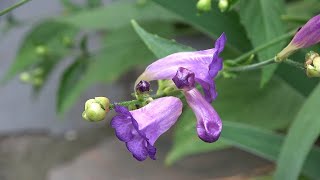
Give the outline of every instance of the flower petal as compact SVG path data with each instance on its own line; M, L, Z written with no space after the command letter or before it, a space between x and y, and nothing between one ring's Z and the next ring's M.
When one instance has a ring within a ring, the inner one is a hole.
M295 46L301 48L306 48L320 42L320 15L317 15L309 20L296 34L293 39L291 43L289 43Z
M135 138L130 141L126 143L127 148L137 160L141 161L145 160L148 156L149 155L148 150L145 145L147 145L146 144L145 140L137 136Z
M116 129L115 130L116 135L120 141L126 142L130 141L133 137L132 131L133 127L131 124L131 119L126 116L120 115L116 115L118 116L113 117L110 123L112 128Z
M159 136L165 132L175 123L182 112L182 103L179 98L173 97L165 97L154 100L147 105L139 109L131 111L131 114L138 124L139 131L144 133L150 144L153 145Z
M194 112L196 116L197 120L197 130L199 138L206 142L213 142L217 141L220 136L222 129L222 122L219 116L215 110L213 108L203 97L199 91L195 88L193 90L187 91L184 92L187 102Z

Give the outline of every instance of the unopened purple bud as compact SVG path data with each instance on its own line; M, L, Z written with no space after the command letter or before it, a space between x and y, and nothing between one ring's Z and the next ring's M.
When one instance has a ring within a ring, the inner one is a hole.
M275 60L279 62L284 60L297 50L303 48L307 48L320 42L320 15L317 15L310 19L303 27L299 29L292 40L288 45L288 46L284 48L281 52L277 54Z
M172 79L175 84L178 87L176 88L182 89L188 91L194 88L195 86L195 74L191 71L185 68L181 67L180 66L176 74Z
M150 83L147 81L142 80L142 81L139 82L136 86L136 91L140 93L149 92L150 90Z

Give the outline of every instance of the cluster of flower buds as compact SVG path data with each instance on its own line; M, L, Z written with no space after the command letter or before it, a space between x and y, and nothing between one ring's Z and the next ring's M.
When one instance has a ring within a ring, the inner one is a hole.
M41 86L43 83L43 76L44 72L43 68L42 68L39 67L29 71L23 72L20 74L20 81L24 83L31 84L35 86Z
M312 51L310 51L310 52L306 54L305 63L306 72L308 77L320 77L320 58L319 54Z
M110 104L109 99L105 97L95 97L94 99L90 99L86 101L85 105L85 109L83 113L82 112L82 117L86 120L91 122L95 122L102 121L106 116L107 112L109 112L109 108Z

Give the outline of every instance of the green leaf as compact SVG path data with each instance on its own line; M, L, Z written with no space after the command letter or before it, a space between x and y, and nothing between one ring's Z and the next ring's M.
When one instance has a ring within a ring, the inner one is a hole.
M129 1L124 0L120 1L117 1L110 3L107 6L103 6L89 11L82 11L78 13L68 16L64 16L57 19L62 22L69 23L78 27L88 29L107 29L112 30L120 28L129 24L131 19L142 20L140 21L147 22L160 21L171 22L179 20L179 19L166 10L151 2L149 2L144 5L138 5L133 1Z
M68 96L62 99L61 103L58 104L58 113L61 115L65 113L74 103L83 92L90 86L97 83L102 82L110 82L116 80L119 76L127 71L133 67L138 66L143 66L150 62L154 57L139 38L134 31L131 26L127 26L111 32L106 36L106 39L103 45L104 47L98 54L91 57L90 64L88 64L88 69L83 74L81 78L68 93ZM156 22L144 24L144 25L153 30L157 30L163 35L169 36L173 34L173 30L171 24Z
M258 46L275 38L285 33L285 28L281 20L281 15L285 8L283 0L272 1L268 0L247 0L240 2L240 17L241 21L245 26L248 35L254 47L258 47ZM272 58L280 51L284 44L283 43L279 43L258 53L258 57L259 61L264 61L268 59ZM261 86L265 85L272 77L277 66L274 65L263 68L262 73Z
M51 20L47 20L40 23L33 28L25 37L16 56L15 60L1 81L3 84L9 80L19 73L33 66L37 66L39 64L49 64L56 63L68 52L68 48L63 45L63 38L67 37L72 39L76 36L77 29L70 25L63 23L59 23ZM40 46L45 47L48 51L48 55L42 56L36 53L36 49ZM45 61L48 60L48 62Z
M59 85L57 93L57 110L58 112L62 111L61 107L65 99L67 99L74 90L75 86L76 83L77 85L82 78L82 77L85 73L87 69L90 57L82 56L80 56L64 71L62 76L61 76Z
M267 85L264 89L260 89L257 85L259 84L259 78L256 73L250 73L239 76L237 79L218 79L216 85L219 95L213 104L214 107L219 114L224 123L228 121L245 123L251 125L268 129L282 129L286 128L294 117L296 112L302 104L304 98L301 95L278 78L273 78L271 83ZM176 131L175 142L174 146L169 155L168 163L172 163L182 157L186 155L213 150L216 149L216 146L199 142L195 133L195 117L189 114L183 117L186 117L187 124L179 125ZM193 149L187 149L192 146L198 147ZM231 143L222 141L223 145ZM275 101L275 99L281 99L281 101ZM221 144L218 144L218 148L220 148ZM224 125L223 132L226 130ZM184 118L180 121L184 122Z
M210 12L201 14L199 15L196 8L196 2L192 1L180 0L171 1L173 0L152 0L155 2L166 8L172 12L178 15L196 28L205 33L216 39L220 36L222 32L225 32L228 40L226 45L227 49L235 55L239 55L241 52L249 50L251 46L249 40L248 40L243 27L239 22L239 18L236 12L232 11L224 13L221 13L217 6L214 6Z
M268 130L237 122L223 121L223 130L220 139L216 142L211 144L203 142L197 137L196 133L195 120L190 109L189 109L179 122L175 134L175 143L172 149L167 156L166 163L171 164L183 157L191 154L216 150L227 147L226 144L232 145L241 149L247 151L271 161L276 161L280 152L284 139L284 137L269 130ZM313 147L303 168L303 173L310 178L319 179L320 173L317 168L317 165L320 160L320 147Z
M194 49L190 47L179 44L172 40L171 41L160 37L158 35L154 35L147 32L139 26L136 22L137 21L132 20L131 23L137 33L147 46L155 55L156 57L160 58L164 57L173 53L187 51L194 51Z
M314 143L318 137L320 133L320 124L318 111L320 104L320 85L318 85L313 91L304 104L300 110L291 127L290 128L283 146L278 160L277 167L275 174L275 179L280 180L293 180L297 179L302 168L305 160ZM316 178L319 179L320 175Z

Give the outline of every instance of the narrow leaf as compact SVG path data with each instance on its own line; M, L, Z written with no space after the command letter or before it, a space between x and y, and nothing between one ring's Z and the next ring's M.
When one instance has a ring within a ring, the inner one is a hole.
M318 85L313 91L304 104L300 110L291 127L290 128L283 146L278 160L277 167L275 174L275 180L293 180L297 179L302 169L304 162L314 143L318 137L320 133L320 129L319 112L318 108L320 105L320 85ZM319 179L320 175L316 178Z
M248 35L254 47L256 47L277 37L285 33L285 28L281 20L281 13L282 15L285 8L283 0L272 1L268 0L248 0L240 2L240 17L241 21L244 25ZM284 45L283 43L279 43L258 53L258 57L259 61L264 61L268 59L273 58L281 49ZM263 68L262 73L261 86L265 85L271 78L276 68L276 65L274 65Z

